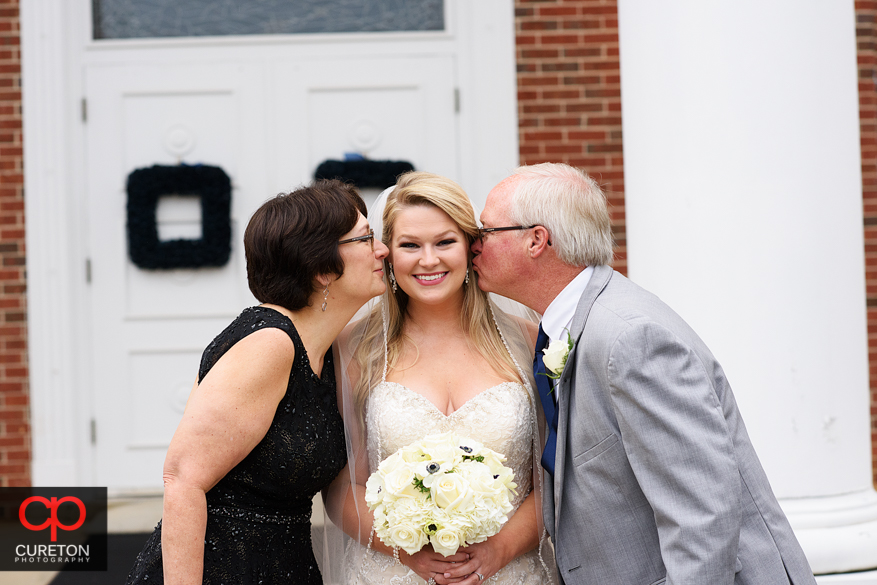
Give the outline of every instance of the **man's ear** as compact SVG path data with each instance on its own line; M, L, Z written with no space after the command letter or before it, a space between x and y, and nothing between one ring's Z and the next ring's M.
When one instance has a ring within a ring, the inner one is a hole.
M533 228L528 245L528 250L530 257L534 259L537 258L546 252L547 248L552 245L550 239L550 234L544 226L538 225Z

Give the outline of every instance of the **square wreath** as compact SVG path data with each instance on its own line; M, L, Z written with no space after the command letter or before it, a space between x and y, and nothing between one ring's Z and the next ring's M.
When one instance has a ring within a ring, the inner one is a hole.
M219 167L201 165L155 166L131 171L127 181L127 230L129 255L134 264L143 269L166 269L212 267L224 266L228 261L231 249L231 221L230 217L231 185L228 175ZM202 237L198 239L177 239L165 241L159 240L156 213L159 197L168 195L200 196L201 209Z

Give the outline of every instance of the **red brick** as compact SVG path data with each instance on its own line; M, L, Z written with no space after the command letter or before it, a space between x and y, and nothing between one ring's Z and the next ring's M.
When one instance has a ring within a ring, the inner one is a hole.
M601 28L602 24L599 20L587 20L584 19L580 20L565 20L562 24L562 28L565 30L593 30Z
M556 30L558 27L558 23L549 21L537 21L533 22L525 22L521 23L520 30L525 31L529 31Z
M580 119L577 117L567 117L565 118L545 118L544 122L546 126L559 127L578 126L580 123Z
M543 34L540 39L540 45L563 45L565 46L579 43L579 35L565 34L551 35L547 34Z
M559 113L562 107L558 104L536 103L538 104L522 104L522 111L526 114L555 113Z
M566 85L592 85L601 83L601 77L597 75L579 75L575 76L564 76L562 82Z
M555 145L549 144L545 146L545 153L554 155L561 154L581 154L583 151L583 145L579 143L580 144L559 144Z
M585 70L605 70L618 71L620 67L618 61L614 60L609 60L607 61L585 62L582 67Z
M524 59L557 59L560 53L558 49L542 48L537 49L530 49L522 50L520 57Z
M622 152L622 144L592 144L594 145L589 145L587 149L589 153L608 152Z
M543 142L560 141L563 137L563 133L559 131L543 131L539 132L533 131L535 132L525 132L523 136L527 142Z
M602 49L599 47L588 46L588 47L579 46L577 47L563 47L563 53L564 57L570 58L593 57L598 57L602 56Z
M553 86L559 84L559 78L556 76L519 76L519 84L527 86Z
M538 16L543 17L563 16L567 17L574 16L578 13L577 7L573 6L559 6L556 5L552 6L542 6L538 8Z
M576 89L568 89L564 90L550 90L543 91L542 99L549 100L564 100L577 99L581 97L581 91Z
M609 15L617 15L617 6L613 3L610 5L586 6L582 6L581 10L582 14Z
M565 111L572 113L591 112L598 112L603 111L604 107L602 103L572 103L565 106Z
M25 421L26 411L18 407L14 409L6 408L0 410L0 420L6 421L17 422Z
M578 71L579 67L579 64L574 62L554 62L550 63L546 63L541 66L541 70L545 72L558 71Z
M606 132L598 130L576 130L568 132L568 138L571 140L581 140L585 141L590 140L596 140L601 141L606 139Z
M594 117L589 117L587 121L588 125L621 125L621 118L612 116L592 116Z

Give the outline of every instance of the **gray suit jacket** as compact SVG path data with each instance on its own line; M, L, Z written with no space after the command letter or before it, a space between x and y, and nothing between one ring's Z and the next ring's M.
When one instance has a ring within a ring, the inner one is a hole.
M811 569L773 493L748 436L729 385L719 364L695 332L662 301L606 266L597 266L573 316L571 334L575 344L558 385L559 416L555 476L547 478L544 502L545 523L554 540L559 573L566 584L609 585L739 585L816 584Z

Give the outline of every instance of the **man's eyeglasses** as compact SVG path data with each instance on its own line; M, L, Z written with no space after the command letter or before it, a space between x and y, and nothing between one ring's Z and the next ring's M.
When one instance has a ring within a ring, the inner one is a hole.
M483 239L487 235L496 232L504 231L521 230L530 229L537 226L533 225L527 226L520 225L518 226L496 227L492 228L479 228L479 237Z
M355 242L368 240L370 244L373 252L374 250L374 230L370 229L368 235L360 236L344 240L338 242L338 245Z

